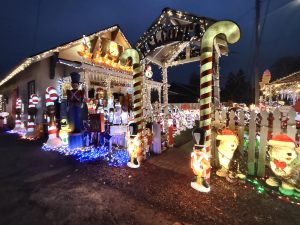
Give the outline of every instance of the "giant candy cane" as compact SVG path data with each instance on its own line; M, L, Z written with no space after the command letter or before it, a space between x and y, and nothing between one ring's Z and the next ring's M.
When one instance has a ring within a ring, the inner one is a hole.
M232 44L238 41L240 37L240 31L238 26L234 23L230 21L219 21L210 26L204 34L202 38L201 45L201 64L200 93L200 127L206 130L205 141L205 146L210 149L211 139L211 117L212 109L211 111L212 97L212 76L213 68L212 70L213 54L213 46L214 40L217 35L221 34L225 35L228 43Z
M15 128L13 129L17 130L21 128L21 121L22 105L22 100L21 98L17 98L16 103L16 115L15 124Z
M138 128L137 134L138 148L138 156L139 158L142 154L142 141L143 121L142 96L143 80L143 76L144 66L140 61L140 57L138 51L134 49L126 49L122 54L120 58L120 62L123 66L124 65L126 64L127 60L131 58L133 67L134 91L133 99L134 103L133 105L134 121Z
M57 100L58 96L56 89L53 87L48 87L46 90L45 98L46 102L47 112L49 117L48 118L48 139L46 143L48 146L53 147L58 147L62 145L63 144L60 138L57 137L57 130L55 120L55 105L54 101Z

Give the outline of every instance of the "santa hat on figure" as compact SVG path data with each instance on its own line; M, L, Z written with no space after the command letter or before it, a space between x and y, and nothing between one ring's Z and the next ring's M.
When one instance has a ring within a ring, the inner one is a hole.
M280 135L277 135L271 139L268 143L270 146L287 147L292 148L297 148L297 144L293 139L288 136L283 134L278 134Z

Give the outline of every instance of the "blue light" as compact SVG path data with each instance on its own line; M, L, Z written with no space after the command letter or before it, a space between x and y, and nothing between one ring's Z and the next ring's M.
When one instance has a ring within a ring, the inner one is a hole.
M68 155L72 156L81 163L94 161L98 160L105 161L107 162L109 166L118 167L120 167L125 166L130 159L130 157L127 151L122 149L111 149L107 146L106 145L100 146L91 146L79 148L72 149L67 146L67 145L60 147L53 148L45 144L40 148L44 151L54 151L58 152L63 155Z

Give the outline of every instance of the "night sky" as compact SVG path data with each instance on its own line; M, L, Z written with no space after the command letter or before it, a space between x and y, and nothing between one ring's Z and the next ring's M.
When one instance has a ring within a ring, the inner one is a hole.
M241 27L241 38L238 43L230 46L231 53L226 57L221 57L221 82L223 82L230 71L236 72L240 67L246 72L249 79L253 79L253 66L255 43L255 0L148 0L120 0L116 1L90 0L25 0L2 2L0 9L0 26L1 30L0 43L0 77L23 59L80 37L84 34L90 34L114 25L118 23L127 38L133 46L138 39L161 13L163 8L168 7L219 20L229 19L234 21ZM262 32L260 67L261 72L282 56L295 56L300 55L300 28L299 24L300 18L300 0L262 0L261 18ZM170 70L169 81L188 82L190 75L194 72L199 74L199 63L194 63L187 66L180 66ZM157 73L155 79L161 76Z

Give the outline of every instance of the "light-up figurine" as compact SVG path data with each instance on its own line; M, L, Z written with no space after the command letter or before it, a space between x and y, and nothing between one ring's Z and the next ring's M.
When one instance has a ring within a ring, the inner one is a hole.
M205 130L201 128L196 128L193 132L194 139L196 143L193 148L193 152L191 155L191 166L195 175L196 175L196 181L192 182L191 183L191 187L198 191L203 192L208 192L210 191L210 187L207 181L207 171L209 171L211 167L209 159L209 155L205 146L204 147L205 134Z
M140 163L138 159L139 153L139 142L137 134L137 125L134 123L130 123L129 126L130 137L128 141L128 152L130 156L130 162L127 163L127 166L131 168L136 168L140 167Z
M59 132L59 136L61 139L64 145L68 145L69 132L72 131L69 128L68 124L66 119L62 119L61 122L61 130Z

